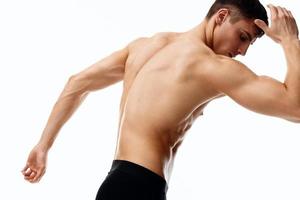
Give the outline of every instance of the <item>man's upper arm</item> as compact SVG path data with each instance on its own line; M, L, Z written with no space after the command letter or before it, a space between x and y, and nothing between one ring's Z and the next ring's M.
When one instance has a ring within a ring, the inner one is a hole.
M82 93L96 90L101 89L117 82L123 79L125 69L125 65L128 55L128 48L126 47L122 49L114 52L110 55L93 64L89 67L71 77L71 81L78 92Z
M264 114L284 118L293 121L299 120L299 108L296 103L292 101L292 97L290 97L284 84L272 78L265 76L258 76L240 62L234 60L221 58L214 63L217 66L212 66L208 76L213 86L219 91L230 97L239 104L253 111Z

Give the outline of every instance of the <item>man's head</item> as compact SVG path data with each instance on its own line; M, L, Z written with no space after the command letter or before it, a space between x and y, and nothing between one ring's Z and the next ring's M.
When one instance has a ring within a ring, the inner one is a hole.
M259 27L255 25L254 20L259 19L263 20L268 25L268 19L266 10L258 0L216 0L209 10L206 17L206 21L213 20L215 24L213 32L212 44L212 48L217 54L221 54L227 56L233 57L239 54L245 55L249 45L253 43L257 37L261 37L264 33Z

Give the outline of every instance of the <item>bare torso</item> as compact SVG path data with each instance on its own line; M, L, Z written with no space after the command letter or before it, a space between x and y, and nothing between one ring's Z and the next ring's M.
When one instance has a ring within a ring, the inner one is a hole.
M254 24L253 19L242 19L232 24L229 12L225 10L218 12L209 20L205 20L198 26L184 33L160 33L148 38L141 38L132 42L124 48L113 53L79 73L71 76L53 109L39 142L32 150L28 158L26 165L22 171L25 179L33 183L38 182L45 172L47 154L63 124L67 121L87 95L92 91L101 89L119 81L123 80L124 85L120 108L120 118L118 140L114 159L127 160L139 164L151 170L169 181L171 171L176 153L184 138L186 132L192 125L196 118L202 115L204 108L211 100L226 95L242 106L255 112L285 119L294 122L300 123L299 63L300 45L298 37L298 28L292 15L283 8L270 6L272 19L271 27L263 26L264 31L271 38L282 45L288 65L288 72L284 83L267 76L259 76L253 73L247 66L229 57L240 55L245 55L249 45L255 41L257 32L256 27L263 25ZM280 11L281 15L276 15Z
M141 165L153 171L163 177L168 181L170 176L176 152L182 141L186 132L191 126L195 119L203 113L203 109L209 101L219 96L220 93L212 89L206 81L201 79L201 68L199 71L199 65L205 57L210 56L211 52L206 46L196 39L184 34L172 33L160 33L150 38L142 38L133 43L130 47L128 57L125 68L124 85L120 108L120 122L118 140L115 159L128 160Z

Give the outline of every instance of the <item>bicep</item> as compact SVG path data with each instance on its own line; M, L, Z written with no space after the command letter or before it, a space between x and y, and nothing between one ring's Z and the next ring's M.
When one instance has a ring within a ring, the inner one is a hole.
M227 89L227 95L231 97L235 101L241 105L253 111L264 114L274 116L283 117L290 114L292 106L284 84L272 78L265 76L257 76L249 75L250 77L246 77L240 84Z
M246 108L259 113L288 119L295 115L295 109L296 107L291 100L289 96L286 88L284 84L270 77L264 76L258 76L241 63L233 61L235 62L230 62L230 65L226 64L223 67L221 64L221 69L212 76L214 80L212 80L218 90L231 98L236 102Z

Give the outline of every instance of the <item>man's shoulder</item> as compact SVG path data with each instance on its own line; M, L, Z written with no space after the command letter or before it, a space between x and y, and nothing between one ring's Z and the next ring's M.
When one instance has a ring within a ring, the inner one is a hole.
M198 55L195 69L195 73L201 77L201 78L205 78L216 81L217 80L229 80L227 81L241 79L249 77L251 77L256 74L255 73L245 65L241 62L237 60L221 55L215 53L204 48L205 49L200 51L203 51Z
M249 70L249 68L241 62L237 60L221 55L209 52L207 52L201 55L201 57L202 64L204 64L208 69L215 70L227 70L232 71L239 70L237 71L244 70Z
M158 46L165 46L176 40L180 34L181 33L169 32L159 32L147 37L140 37L135 39L131 42L128 45L129 53L135 54L135 53L139 52L143 49L147 48L152 48Z
M158 32L154 34L149 36L145 36L139 37L135 39L131 42L128 44L132 46L135 45L145 42L147 42L155 40L170 40L175 38L175 37L180 35L180 33L174 32Z
M235 84L241 83L256 77L257 75L250 69L245 65L239 61L231 58L220 55L214 54L216 55L210 55L204 58L201 64L203 65L203 70L202 74L212 82L219 83L221 84L226 82L230 83L234 85Z

